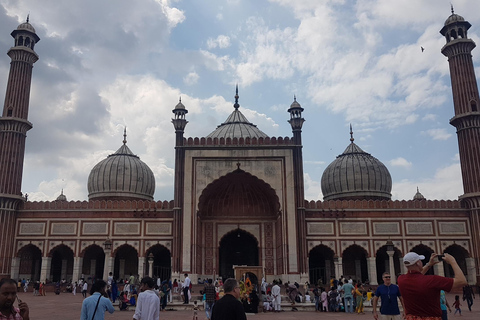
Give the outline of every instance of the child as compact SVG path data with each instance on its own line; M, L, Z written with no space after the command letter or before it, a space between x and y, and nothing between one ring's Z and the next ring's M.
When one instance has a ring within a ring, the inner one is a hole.
M455 302L453 304L454 308L455 306L455 310L454 317L459 311L460 316L462 316L460 306L463 304L461 304L459 299L459 295L456 295L455 298Z

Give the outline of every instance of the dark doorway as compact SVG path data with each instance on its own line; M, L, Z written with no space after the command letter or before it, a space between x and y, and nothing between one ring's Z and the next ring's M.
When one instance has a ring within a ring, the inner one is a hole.
M56 282L63 280L71 281L73 274L73 257L74 259L73 251L68 247L64 245L60 245L53 250L51 254L52 259L51 262L51 281Z
M33 281L45 281L45 279L40 280L40 273L42 258L41 252L39 248L31 244L29 244L21 249L18 255L20 259L19 274L19 278L29 279Z
M444 250L444 252L449 254L453 256L457 262L465 276L469 275L468 274L466 260L469 256L468 252L462 247L456 244L453 244ZM449 264L444 262L443 264L444 266L444 273L446 277L454 277L454 273L452 268Z
M233 265L259 266L259 256L257 240L250 234L240 229L238 229L224 236L220 242L219 257L220 276L224 279L234 277Z
M87 278L91 277L97 279L102 279L103 275L105 259L105 254L103 249L97 245L92 245L86 249L84 255L83 259L82 274Z
M114 276L118 279L124 279L128 278L130 274L135 275L139 274L138 265L138 254L136 249L129 245L126 244L117 249L115 256L114 269Z
M419 244L410 250L410 252L414 252L420 255L424 255L425 257L426 258L422 261L423 265L427 264L429 262L431 255L434 251L430 248L425 245L421 244ZM425 273L428 275L434 275L434 268L429 268L429 270Z
M325 284L329 283L330 277L333 276L340 277L340 275L335 275L334 260L334 252L329 248L323 245L319 245L312 249L309 254L309 280L311 284Z
M343 271L346 278L350 277L354 280L364 282L368 279L367 260L367 253L364 248L357 245L352 245L346 249L343 253L342 257Z
M382 274L385 272L390 272L390 260L387 251L387 246L385 245L378 250L376 256L376 261L377 283L382 285L383 281ZM397 276L401 274L400 260L402 256L401 252L396 248L394 248L393 262L394 268L394 273L392 280L395 279L395 284Z
M153 253L153 270L152 274L155 278L159 278L163 281L171 278L171 260L170 251L165 247L161 245L155 245L148 250L146 254L145 260L146 264L146 270L145 274L149 274L148 269L149 264L148 263L148 256Z

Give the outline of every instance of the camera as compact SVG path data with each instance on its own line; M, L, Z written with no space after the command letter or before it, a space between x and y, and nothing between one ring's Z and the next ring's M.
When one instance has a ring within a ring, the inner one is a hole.
M441 255L437 255L436 258L438 261L443 261L444 256L442 253Z

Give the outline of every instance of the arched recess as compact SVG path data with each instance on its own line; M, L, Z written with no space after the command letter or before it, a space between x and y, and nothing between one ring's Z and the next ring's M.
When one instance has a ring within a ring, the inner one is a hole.
M115 258L114 267L114 276L118 279L122 279L129 278L130 274L135 275L139 274L138 265L138 253L136 249L130 245L124 244L116 249L114 253Z
M383 281L382 274L385 272L390 272L390 262L389 257L387 253L387 244L378 249L376 256L377 283L382 285ZM403 256L399 249L395 247L394 248L393 262L394 268L394 275L390 275L396 277L402 272L400 262L400 260Z
M324 245L318 245L312 249L309 253L309 282L316 285L321 278L323 284L329 283L330 277L335 276L339 277L341 275L335 275L334 262L334 254L333 250L328 247Z
M145 274L149 274L149 269L148 256L153 253L153 270L152 275L156 278L160 278L163 282L163 280L167 280L171 278L171 254L169 250L165 246L157 244L148 249L146 253L144 262L146 267Z
M410 252L414 252L420 255L424 255L425 257L426 258L422 261L423 265L427 264L429 262L431 255L434 251L429 247L423 244L419 244L411 249ZM431 275L435 274L434 273L434 268L429 268L429 269L426 274Z
M84 250L83 257L82 274L87 278L89 277L97 279L97 278L102 279L103 275L105 260L105 255L104 250L99 246L95 244L89 246Z
M71 281L73 274L74 254L71 248L63 244L60 244L51 250L48 257L51 257L51 264L50 277L48 280L55 282L63 280Z
M453 256L456 260L464 275L467 276L468 272L466 261L466 259L470 256L467 250L464 248L456 244L452 244L443 251ZM444 273L446 277L454 277L454 273L452 268L449 264L444 262L443 264L444 266Z
M262 218L271 220L275 220L278 216L280 211L280 203L275 191L268 183L240 169L238 169L214 181L204 189L199 199L199 216L202 220L219 218L223 219L228 218L228 219L235 218L243 220L249 217Z
M220 239L219 254L219 268L220 276L224 279L234 277L233 265L259 266L259 248L257 239L251 234L241 229L237 229L228 233Z
M350 277L355 280L359 281L364 282L368 279L367 258L368 254L365 249L359 246L354 244L349 247L343 251L342 256L343 274L346 278Z
M31 279L33 281L40 281L40 275L42 259L42 254L40 249L36 246L32 244L28 244L20 249L17 254L17 257L20 258L19 273L19 278Z

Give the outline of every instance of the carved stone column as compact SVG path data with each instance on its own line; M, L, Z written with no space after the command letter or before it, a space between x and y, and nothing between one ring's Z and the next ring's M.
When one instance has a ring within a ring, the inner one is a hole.
M374 257L368 257L367 260L367 265L369 280L371 285L376 285L378 284L377 279L376 260L376 258Z
M51 257L42 257L42 263L40 280L41 282L45 282L50 276L51 264ZM50 278L49 280L51 280Z

